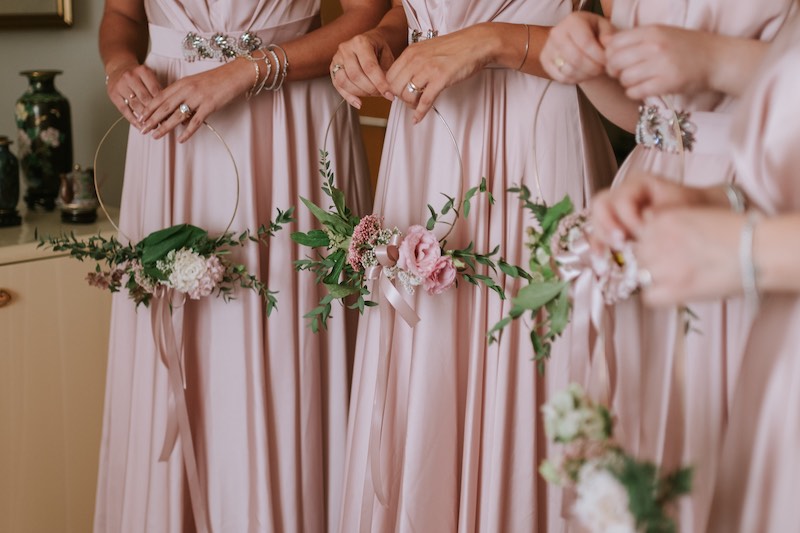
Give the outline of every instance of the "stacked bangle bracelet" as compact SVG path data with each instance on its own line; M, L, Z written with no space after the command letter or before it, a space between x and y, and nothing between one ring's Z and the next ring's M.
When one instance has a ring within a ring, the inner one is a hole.
M289 64L288 56L284 48L276 44L271 44L241 56L248 60L254 65L255 75L254 83L246 94L247 99L259 94L264 90L276 91L281 88L288 74ZM262 78L260 63L263 61L266 66L265 72ZM275 50L279 51L282 57L281 58Z

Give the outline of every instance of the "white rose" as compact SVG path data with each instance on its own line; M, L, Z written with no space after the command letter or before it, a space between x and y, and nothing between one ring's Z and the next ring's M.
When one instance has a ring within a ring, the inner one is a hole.
M636 533L635 521L629 509L629 499L626 489L613 474L606 469L593 463L587 463L581 468L577 485L577 498L572 509L573 514L586 529L593 533Z
M583 414L579 411L572 411L565 414L557 421L556 433L556 439L562 442L569 442L576 438L580 434L583 418Z
M565 413L574 410L576 405L575 399L569 390L561 391L554 395L552 399L549 403L557 413Z
M184 248L174 253L174 258L170 267L171 271L168 278L169 286L181 292L187 293L198 287L201 279L206 274L207 266L205 258L194 252ZM172 251L168 256L168 260L172 254Z

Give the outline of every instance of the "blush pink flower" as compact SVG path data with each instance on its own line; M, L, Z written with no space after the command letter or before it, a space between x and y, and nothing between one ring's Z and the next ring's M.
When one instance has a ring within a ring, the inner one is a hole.
M362 261L364 252L369 248L375 245L375 241L381 230L381 220L377 215L371 214L362 218L354 230L348 250L348 264L356 271L363 269Z
M214 290L223 279L225 273L225 269L218 256L212 255L206 259L206 270L197 280L197 282L188 293L189 298L196 300L211 295Z
M428 293L432 295L437 295L442 293L449 289L455 282L456 276L456 268L450 256L442 256L436 262L432 270L423 282L423 286Z
M430 275L441 256L440 242L432 232L419 225L415 225L410 227L399 248L399 258L397 263L398 267L423 280Z

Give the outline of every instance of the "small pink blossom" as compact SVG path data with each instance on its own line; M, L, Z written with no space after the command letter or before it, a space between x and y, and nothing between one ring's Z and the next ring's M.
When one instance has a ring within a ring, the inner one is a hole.
M399 254L398 267L424 280L430 275L441 255L441 248L438 240L432 232L419 225L415 225L410 227L399 248Z
M212 255L206 259L206 271L198 278L196 283L188 293L189 298L196 300L210 295L221 281L224 279L225 269L217 255Z
M433 295L437 295L442 293L449 289L455 283L456 275L456 268L450 256L442 256L437 260L428 276L424 279L423 286L428 293Z
M579 240L585 237L584 228L587 221L587 216L585 211L573 213L564 217L559 223L550 243L550 250L552 254L557 255L560 253L573 251L573 245Z
M111 283L110 274L107 272L102 271L100 272L89 272L86 277L87 282L92 286L105 290L109 289Z
M58 130L52 127L50 127L40 132L40 139L47 145L55 148L60 145L60 134Z
M362 262L363 254L366 248L374 246L376 240L381 230L381 220L377 215L371 214L362 218L354 230L348 250L348 264L355 270L361 270L363 267Z

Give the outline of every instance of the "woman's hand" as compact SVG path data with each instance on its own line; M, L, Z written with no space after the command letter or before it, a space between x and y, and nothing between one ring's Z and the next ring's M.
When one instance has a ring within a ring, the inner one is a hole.
M376 29L360 35L340 44L336 53L333 57L330 70L333 84L342 97L352 106L360 110L362 103L360 97L369 96L383 96L390 100L394 98L385 74L394 62L394 55L384 36L380 30Z
M708 89L713 67L713 50L717 40L715 35L705 32L660 25L651 25L618 32L603 38L607 60L606 71L612 77L617 78L626 90L626 94L630 99L641 100L647 97L671 94L695 93Z
M110 100L130 123L137 128L142 128L141 118L147 105L159 94L162 88L160 83L151 69L143 65L134 63L117 68L108 74L107 91Z
M494 53L501 45L497 34L498 28L489 23L482 23L448 34L410 45L397 59L387 73L387 79L390 85L392 94L398 97L415 110L413 120L416 124L427 114L438 96L444 89L472 76L493 60Z
M645 215L649 210L671 207L685 207L709 204L711 192L707 189L701 189L683 186L651 174L633 174L621 184L615 188L602 191L592 199L590 218L593 238L613 248L620 249L625 241L638 238L645 222Z
M548 38L542 50L540 57L543 68L552 79L561 83L576 84L597 77L605 72L606 62L606 55L600 40L612 34L614 29L610 22L604 17L591 13L581 11L572 13L550 30Z
M741 293L741 270L738 256L740 235L745 219L744 215L721 209L670 209L651 214L640 229L635 251L639 268L648 270L650 283L643 289L643 299L650 305L663 306L707 299L718 299Z
M141 133L147 133L154 130L153 137L157 139L172 131L180 124L185 123L185 128L178 138L178 142L182 143L190 138L210 115L227 105L236 98L242 97L253 84L254 68L248 60L239 58L208 71L186 77L176 81L165 88L144 108L142 119L144 126ZM189 107L189 113L182 113L180 109L182 103Z

